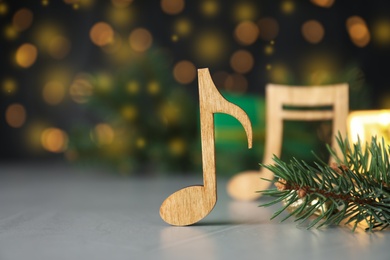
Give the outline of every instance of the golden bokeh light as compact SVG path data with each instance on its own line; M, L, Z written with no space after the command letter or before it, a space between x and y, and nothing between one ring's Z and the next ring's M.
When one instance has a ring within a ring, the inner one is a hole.
M190 83L195 79L196 75L196 70L195 66L192 62L185 60L176 63L173 70L173 74L176 81L182 84L186 84Z
M301 30L302 34L306 41L308 41L310 43L315 44L319 43L323 39L325 32L324 28L321 23L316 20L308 20L310 21L306 21L302 26Z
M120 8L112 7L107 10L108 12L107 16L112 24L125 27L131 24L135 16L134 11L130 8Z
M215 63L219 61L223 58L226 53L227 46L226 45L226 41L224 37L219 31L215 30L205 31L201 32L195 40L194 44L194 52L195 52L194 56L203 62L210 64Z
M4 78L2 82L2 89L3 93L7 95L11 95L15 93L16 92L18 88L16 80L15 80L11 78Z
M373 40L375 40L375 44L376 43L383 46L388 46L390 43L390 19L386 18L381 18L375 22L372 28L373 32Z
M235 38L240 44L245 45L250 45L254 43L257 39L259 34L259 30L256 24L250 21L243 21L236 26L234 33Z
M15 103L8 106L5 113L5 119L8 125L14 128L19 128L23 126L26 120L27 114L26 116L26 111L23 105L22 105L18 103Z
M322 7L327 8L331 7L334 3L335 0L310 0L312 3L318 6Z
M156 81L153 80L151 81L147 84L147 90L149 94L154 95L158 94L160 91L160 84Z
M268 56L273 54L274 52L274 46L270 44L265 46L264 51L265 55L269 55Z
M135 142L136 147L139 149L143 149L146 145L146 140L142 137L138 137Z
M112 41L106 45L102 46L102 50L107 53L112 54L120 51L122 47L123 41L121 37L118 33L114 33L114 36Z
M124 8L129 6L133 1L134 0L111 0L111 1L113 5L114 6L118 8Z
M126 88L127 92L131 94L136 94L138 93L140 89L140 85L139 82L138 82L134 80L127 82Z
M241 2L241 1L235 5L232 10L233 10L233 15L235 20L239 22L244 21L251 20L255 20L257 15L257 8L253 3L249 2Z
M26 8L22 8L15 13L12 20L12 24L15 28L15 29L19 31L23 31L29 28L31 25L33 21L33 12Z
M3 30L4 37L8 40L13 40L17 38L19 33L18 32L15 28L14 26L10 25L6 25Z
M41 4L44 6L48 6L49 4L49 0L41 0Z
M153 39L152 35L147 29L143 28L137 28L132 31L129 37L129 41L131 48L135 51L139 52L143 52L149 49L152 45Z
M113 143L115 137L115 133L112 127L108 124L104 123L101 123L96 125L92 134L92 139L100 146L105 145L109 145Z
M249 51L243 50L239 50L235 52L231 56L230 60L230 64L232 68L235 72L242 73L246 73L250 71L253 67L254 63L254 59L252 55Z
M90 38L93 43L98 46L104 46L108 44L113 40L114 36L114 32L112 28L108 23L104 22L99 22L95 24L91 27L90 34Z
M264 40L269 41L274 40L277 36L279 32L279 25L276 19L275 19L271 17L264 17L258 21L258 23L260 34L260 38Z
M71 85L69 90L70 94L71 97L74 102L81 104L88 102L89 98L92 96L93 92L93 86L90 81L87 75L82 74L77 76Z
M219 8L219 3L215 0L203 0L200 5L200 9L202 14L205 16L212 17L218 14L220 7Z
M224 86L225 89L229 91L239 93L243 93L247 90L248 84L247 80L243 75L236 73L229 75L228 76L225 81Z
M23 44L17 49L15 57L16 62L19 66L23 68L27 68L33 65L35 62L37 58L38 53L37 48L33 45L29 43L24 43L26 44Z
M182 12L185 6L185 4L184 0L161 0L160 4L162 9L164 13L172 15L174 15L178 14Z
M138 116L138 112L136 107L133 105L131 105L127 104L129 105L124 105L120 110L121 116L126 120L132 121Z
M57 105L63 101L65 94L65 86L59 81L49 81L44 85L42 93L43 98L46 103L50 105Z
M281 4L281 11L285 14L290 14L294 12L295 10L295 3L291 0L284 0Z
M62 130L58 128L55 128L51 127L44 130L41 135L41 144L44 149L50 152L56 153L60 153L65 151L67 149L68 141L68 137L67 133Z
M71 45L70 41L66 38L62 36L57 36L53 38L52 38L49 43L48 48L49 55L56 59L62 59L66 57L70 51Z
M0 2L0 15L4 15L7 14L9 9L7 4L4 2Z
M167 125L173 125L178 123L179 121L180 123L181 115L181 110L174 102L168 101L169 102L165 102L159 107L160 116L163 122Z
M176 35L183 37L183 36L187 36L190 34L192 30L192 26L191 21L185 18L180 18L182 19L178 19L174 24L174 31Z
M361 17L357 16L352 16L347 19L346 26L351 40L356 46L360 47L364 47L370 42L371 38L370 33L366 24L366 23Z
M182 138L176 138L171 140L170 139L169 145L169 149L172 155L176 156L180 156L181 155L186 151L187 147L186 143L185 142Z
M269 81L273 83L280 84L288 84L290 77L290 73L288 68L286 65L279 63L275 63L277 64L268 64L267 67L269 66L271 68L268 70L269 76Z

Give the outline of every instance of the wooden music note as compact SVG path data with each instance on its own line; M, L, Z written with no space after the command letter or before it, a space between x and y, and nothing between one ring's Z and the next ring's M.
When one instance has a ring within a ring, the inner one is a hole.
M177 191L169 196L162 204L160 208L160 215L163 220L171 225L180 226L184 226L193 224L199 221L209 214L214 207L217 199L216 182L215 157L214 115L214 113L223 113L228 114L236 118L243 126L246 132L248 141L248 147L252 148L252 129L250 121L247 115L241 108L234 104L227 101L218 91L213 82L208 69L198 69L200 113L201 143L202 152L203 185L190 186Z

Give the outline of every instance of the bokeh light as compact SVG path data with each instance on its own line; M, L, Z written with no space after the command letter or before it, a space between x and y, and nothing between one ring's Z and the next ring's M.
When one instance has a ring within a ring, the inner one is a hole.
M271 44L269 44L265 46L264 49L264 54L268 56L272 55L274 52L274 46Z
M15 94L18 88L17 81L11 78L4 78L1 85L2 87L2 92L6 95L11 95Z
M167 14L174 15L178 14L182 12L185 6L185 4L184 0L161 0L161 2L160 4L163 11L163 12Z
M16 62L19 66L23 68L27 68L33 65L35 62L37 58L38 52L37 48L34 45L29 43L24 43L26 44L23 44L17 49L15 57L16 61Z
M257 39L259 34L259 30L256 24L250 21L246 21L239 23L236 27L234 33L235 38L240 44L245 45L250 45L254 43Z
M312 3L318 6L322 7L327 8L331 7L334 3L335 0L311 0Z
M99 22L95 24L91 27L90 34L90 38L93 43L98 46L103 46L108 44L112 41L114 36L114 32L112 28L108 23L104 22Z
M201 13L205 16L212 17L218 14L220 7L218 2L216 1L218 0L204 0L200 3L200 7Z
M222 59L226 53L227 48L226 43L227 41L223 35L221 34L219 30L207 30L200 33L197 37L194 42L194 56L202 62L211 65L216 63Z
M191 33L192 29L192 25L190 20L185 18L182 18L175 21L174 26L174 33L179 36L187 36Z
M149 94L154 95L158 94L160 91L160 86L159 82L158 82L154 80L150 81L147 85L147 90Z
M225 82L227 78L230 75L227 72L223 71L218 71L214 73L213 73L212 77L213 81L218 89L224 87Z
M254 59L252 55L249 51L243 50L239 50L235 52L231 56L230 60L230 64L233 70L239 73L246 73L250 71L253 67L254 63Z
M283 0L281 4L281 9L282 13L286 14L289 15L287 14L292 14L295 10L295 3L291 0Z
M238 3L233 6L233 15L235 20L239 22L249 20L247 21L251 20L252 21L256 19L257 15L257 8L253 3L249 2L239 1Z
M31 25L33 21L33 12L26 8L22 8L15 13L13 17L12 23L16 30L21 31L23 31L29 28Z
M70 51L71 45L70 41L66 38L62 36L56 36L50 40L48 48L48 51L51 56L56 59L62 59L66 57Z
M105 145L109 145L114 142L113 141L115 136L115 133L112 127L108 124L104 123L101 123L96 125L92 134L92 139L100 146Z
M126 88L127 92L133 95L138 93L140 89L140 85L139 82L135 81L136 80L132 80L127 83Z
M8 125L14 128L19 128L23 126L26 120L27 115L26 114L26 110L23 105L22 105L18 103L15 103L8 106L5 113L5 119Z
M242 75L237 73L233 73L233 74L227 76L227 77L224 83L224 88L229 91L237 93L242 93L246 91L248 86L248 83L246 78Z
M388 46L390 43L390 19L386 18L382 18L380 19L379 19L374 23L372 28L373 40L375 40L375 44L376 43L381 46Z
M18 32L15 28L14 26L10 25L6 25L5 27L4 25L3 33L4 37L8 40L14 40L18 37L19 33Z
M310 42L308 43L316 44L320 42L323 38L325 33L324 28L321 23L315 20L309 20L304 23L301 28L302 34L306 41Z
M182 84L186 84L190 83L195 79L196 75L196 70L195 66L192 62L185 60L176 63L173 70L173 74L176 81Z
M42 93L43 98L46 103L50 105L57 105L63 101L65 94L65 87L63 83L59 81L49 81L44 85Z
M280 63L274 63L276 64L271 64L267 65L267 67L269 66L271 67L267 70L269 74L269 81L270 83L283 84L288 84L289 82L290 75L290 71L286 64Z
M71 85L69 89L70 95L73 101L77 103L82 104L88 102L93 93L93 86L89 79L90 79L88 75L86 74L78 74L75 79Z
M181 138L175 138L171 140L170 139L169 145L169 149L172 155L176 156L180 156L181 155L186 151L187 145L186 147L186 142Z
M274 40L277 36L279 32L279 25L276 19L275 19L271 17L263 17L265 18L261 18L258 22L258 24L260 32L260 38L264 40L269 41Z
M129 41L131 48L135 51L139 52L143 52L147 50L151 47L153 40L152 34L146 29L144 28L137 28L132 31L129 37Z
M369 43L371 38L370 33L367 27L366 23L361 17L357 16L352 16L347 19L346 26L351 40L356 46L360 47L364 47Z
M0 2L0 15L4 15L7 14L9 9L7 4L4 2Z
M121 107L123 108L120 109L120 113L122 117L126 120L133 121L138 116L138 112L137 108L133 105L128 104Z
M68 137L67 133L62 130L58 128L51 127L44 130L41 135L41 144L44 149L50 152L56 153L60 153L65 151L67 147L68 143Z
M110 22L114 25L125 27L127 27L131 24L134 19L135 15L135 13L131 8L121 7L112 7L107 10L108 13L107 16Z

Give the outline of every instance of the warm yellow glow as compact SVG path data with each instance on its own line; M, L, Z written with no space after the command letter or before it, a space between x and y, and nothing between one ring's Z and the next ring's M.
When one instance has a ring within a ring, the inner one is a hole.
M51 56L56 59L62 59L65 57L66 57L70 50L71 45L69 40L66 38L62 36L56 36L50 40L48 47L48 51Z
M134 13L132 9L130 8L126 8L120 7L122 8L116 7L112 7L108 9L108 15L109 20L112 24L122 26L126 26L130 25L134 18Z
M200 59L202 62L210 64L217 62L225 55L226 49L226 41L223 37L219 31L213 30L205 31L201 32L195 40L194 50L196 58Z
M258 21L258 23L260 34L260 38L262 38L264 40L269 41L274 40L277 36L279 32L279 25L276 19L275 19L271 17L264 17Z
M16 30L21 31L23 31L27 29L31 26L33 19L33 12L26 8L22 8L15 13L13 17L12 23Z
M44 6L47 6L49 4L49 0L41 0L41 4Z
M364 47L370 42L371 38L370 33L366 24L366 23L361 17L357 16L353 16L349 18L348 17L346 24L346 25L350 38L355 45L359 47Z
M247 2L240 2L233 7L233 12L235 20L239 22L249 20L255 20L257 15L257 11L256 13L257 8L253 3Z
M139 136L136 140L135 144L138 149L141 149L145 147L146 145L146 140L144 138L140 137Z
M112 28L108 23L103 22L99 22L95 24L94 24L90 31L90 38L95 45L99 46L103 46L108 44L112 41L114 36L114 32Z
M160 84L156 81L150 81L147 85L147 90L150 94L154 95L159 93L160 91Z
M318 6L322 7L327 8L331 7L334 3L334 0L311 0L312 3Z
M139 52L143 52L147 50L151 47L153 40L153 38L151 34L147 29L142 28L138 28L134 30L133 30L130 35L129 37L129 41L131 48L135 51Z
M58 128L47 128L42 132L41 137L41 143L43 148L49 152L58 153L65 151L67 147L68 141L68 135L62 130Z
M238 72L239 73L246 73L250 71L253 67L254 63L254 59L252 55L249 51L243 50L239 50L235 52L234 52L230 59L230 64L234 71Z
M137 117L138 113L137 108L133 105L126 105L121 108L121 113L122 117L126 120L132 121Z
M4 37L8 40L12 40L16 39L18 35L18 31L16 30L14 26L10 25L6 25L4 28L3 34L4 32Z
M178 20L174 23L174 31L176 35L181 36L186 36L190 34L192 30L192 25L190 21L191 20L185 19L187 18L183 18Z
M4 2L0 2L0 15L4 15L7 14L9 9L7 4Z
M225 81L224 86L225 89L229 91L240 93L242 93L246 91L248 86L248 83L246 79L243 75L235 73L234 74L228 75L228 76Z
M219 11L219 3L215 0L203 0L200 6L201 12L203 15L211 17L217 15Z
M73 101L80 104L88 102L88 101L90 97L93 93L93 87L87 76L83 74L77 76L71 85L69 91L70 91L70 95Z
M134 0L111 0L111 1L113 5L114 6L118 8L124 8L129 6L133 1Z
M15 58L18 65L23 68L27 68L33 65L35 62L37 58L38 53L37 48L33 45L29 43L26 43L22 45L17 49Z
M371 141L372 136L376 136L378 141L384 138L385 143L389 145L390 143L390 110L368 110L364 111L355 111L350 113L348 117L348 136L351 142L356 143L359 137L362 144L365 145L365 143Z
M286 65L282 64L276 64L270 65L269 63L269 72L270 82L281 84L285 84L288 83L289 77L289 71Z
M15 93L16 92L18 88L17 83L14 79L10 78L5 78L2 82L2 89L3 93L7 95L11 95Z
M274 52L274 46L272 45L266 45L264 49L264 53L267 55L272 55Z
M183 154L186 150L187 147L185 141L181 138L175 138L169 142L169 147L171 154L175 156L179 156Z
M110 54L118 52L121 50L122 44L123 41L121 37L118 33L114 33L114 36L112 41L106 45L102 46L102 50L107 53L111 53Z
M140 86L138 82L134 80L129 82L128 82L126 86L127 91L131 94L137 94L139 92Z
M97 124L94 129L93 139L97 142L98 145L108 145L112 143L114 139L115 135L115 133L111 126L109 124L101 123L99 124Z
M184 10L185 4L184 0L161 0L160 5L161 3L161 7L164 13L172 15L174 15L178 14Z
M5 113L5 118L8 125L14 128L18 128L24 125L24 124L26 120L26 111L23 105L22 105L18 103L15 103L8 106Z
M291 0L284 0L281 4L281 11L285 14L290 14L294 12L295 10L295 5L293 1Z
M44 101L50 105L57 105L63 101L65 94L65 87L61 82L57 81L51 81L46 83L43 89L42 94Z
M321 23L315 20L309 20L303 24L301 30L304 38L309 42L313 44L317 44L318 43L323 39L325 31L324 32L324 28Z
M379 19L381 20L376 21L373 27L373 37L375 40L379 45L388 46L390 43L390 19L386 18Z
M241 44L246 45L250 45L254 43L257 39L259 34L259 30L256 24L250 21L246 21L239 23L236 27L234 33L235 39Z
M192 82L195 79L196 75L196 70L195 66L192 62L185 60L176 63L173 70L173 74L176 81L183 84L187 84Z

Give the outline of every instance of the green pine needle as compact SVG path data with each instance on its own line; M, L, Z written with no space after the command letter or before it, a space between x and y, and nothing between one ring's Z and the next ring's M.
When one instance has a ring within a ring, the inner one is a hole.
M311 219L308 225L308 229L314 227L318 228L331 225L351 224L353 232L361 224L365 224L370 232L376 229L382 230L390 226L390 164L389 157L390 147L386 147L383 139L379 144L374 136L370 144L366 144L364 149L359 141L351 147L347 139L343 139L339 133L337 140L339 146L343 152L343 158L338 158L333 150L329 149L331 156L335 157L336 164L329 165L322 161L317 162L314 167L305 162L292 159L288 164L277 157L273 157L274 165L261 165L274 173L276 179L267 181L274 183L277 188L261 191L258 191L264 195L275 197L275 200L259 206L265 207L284 202L283 207L273 214L272 219L287 211L288 215L281 220L283 221L294 215L297 222L301 224Z

